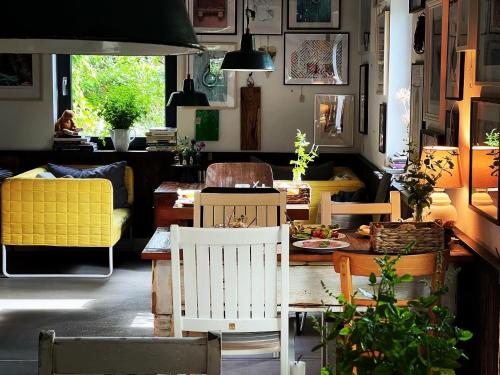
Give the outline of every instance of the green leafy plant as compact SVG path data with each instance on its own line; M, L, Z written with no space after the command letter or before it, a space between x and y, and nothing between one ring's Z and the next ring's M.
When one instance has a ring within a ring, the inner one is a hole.
M484 143L489 146L494 147L499 147L500 143L500 132L496 129L492 129L492 131L488 133L486 133L486 140Z
M99 114L113 130L118 129L123 129L127 130L133 126L135 122L147 113L147 105L141 98L139 89L133 86L128 86L120 85L111 87L103 98Z
M298 128L294 143L295 150L295 154L297 154L297 160L291 160L290 164L294 165L292 170L293 174L293 181L301 181L301 176L305 173L309 163L313 161L318 155L318 146L313 144L307 153L306 149L310 144L306 138L306 134L301 132Z
M418 223L423 220L422 214L425 207L430 207L432 202L431 195L438 180L443 174L451 174L454 167L452 159L455 151L450 151L450 154L440 159L436 158L433 152L426 152L422 159L418 157L418 152L412 148L410 143L408 152L409 156L408 161L405 168L405 172L398 179L404 189L408 194L408 204L415 209L415 219Z
M401 256L391 257L387 256L376 259L381 271L380 280L372 273L368 279L372 292L362 291L362 293L373 300L375 304L364 311L357 310L356 305L349 303L341 294L338 299L342 307L343 312L334 312L328 307L325 318L330 324L324 325L315 318L314 328L321 333L321 343L313 351L327 344L331 345L336 344L336 375L351 375L356 367L358 375L409 375L429 375L430 373L446 375L455 374L454 369L460 367L459 359L467 359L463 350L458 347L459 342L469 340L472 336L472 332L453 326L454 316L447 309L437 304L440 298L447 290L446 286L441 286L429 295L410 301L406 307L397 306L396 285L413 281L412 275L397 276L395 267ZM322 370L322 375L333 374L331 366ZM328 295L333 296L331 292L322 284Z

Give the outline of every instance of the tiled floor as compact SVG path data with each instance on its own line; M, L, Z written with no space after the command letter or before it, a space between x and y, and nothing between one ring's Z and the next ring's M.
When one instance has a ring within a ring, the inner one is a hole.
M0 278L0 375L31 375L37 373L37 336L41 329L54 329L59 336L152 336L152 317L150 313L150 262L139 260L139 252L123 252L117 251L115 258L115 271L111 278L105 280L91 279L12 279ZM51 272L62 271L53 264L63 264L67 272L104 272L106 259L105 251L100 253L69 249L49 249L45 251L30 252L18 251L9 260L9 270L48 270L54 268ZM279 360L268 358L240 358L223 359L223 374L279 374ZM311 348L317 343L318 338L308 324L304 335L296 339L296 354L302 355L307 364L307 374L319 374L320 362L319 352L311 352Z

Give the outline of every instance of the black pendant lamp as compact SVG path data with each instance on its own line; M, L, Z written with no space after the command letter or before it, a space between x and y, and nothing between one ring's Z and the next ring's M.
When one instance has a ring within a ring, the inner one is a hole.
M183 0L142 1L129 3L118 0L72 0L68 1L52 0L26 3L22 1L2 1L2 19L0 23L0 53L47 53L70 54L150 55L173 55L193 53L203 50L196 37Z
M191 78L189 73L184 81L183 87L183 91L180 91L172 93L167 104L167 107L188 106L209 106L209 102L207 97L204 93L194 90L194 82Z
M221 70L236 71L274 71L274 65L271 57L268 52L255 50L254 39L249 30L249 26L250 16L253 20L255 17L255 11L248 8L248 1L247 3L247 7L245 11L247 25L246 30L242 37L240 50L227 52L221 66Z

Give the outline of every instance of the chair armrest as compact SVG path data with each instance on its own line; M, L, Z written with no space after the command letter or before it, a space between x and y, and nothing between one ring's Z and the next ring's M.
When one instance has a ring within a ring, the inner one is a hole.
M51 179L29 178L11 178L4 181L2 185L2 243L6 245L33 245L66 246L105 247L111 246L111 228L113 208L113 192L111 182L105 179Z

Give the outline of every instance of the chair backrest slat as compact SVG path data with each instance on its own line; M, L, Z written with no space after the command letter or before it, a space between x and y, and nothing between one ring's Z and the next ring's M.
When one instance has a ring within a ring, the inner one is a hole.
M209 246L204 244L200 244L196 246L196 269L197 291L198 317L207 319L211 317L210 288L210 274L209 251Z
M184 268L184 283L185 313L187 317L193 317L193 318L198 316L197 289L197 277L195 244L187 244L183 246Z
M277 316L277 292L276 288L277 282L277 276L276 272L277 266L277 248L276 244L265 244L265 251L264 255L265 259L265 267L264 274L265 286L264 291L265 317L269 318Z
M237 319L238 315L237 311L238 307L238 302L237 283L238 279L237 264L237 257L236 246L232 245L226 245L223 250L224 254L224 281L225 311L225 319Z
M251 249L249 245L240 245L238 248L237 261L238 259L238 281L237 279L238 286L237 290L238 296L238 319L251 319L252 315L251 309L252 303L252 290L253 282L249 283L248 281L251 277Z
M222 246L211 245L210 248L210 283L211 305L212 318L217 319L224 319L224 285L223 250Z
M252 318L257 319L264 318L264 294L265 282L264 278L265 276L264 272L265 268L264 259L264 244L253 244L251 250L251 273L252 295Z

